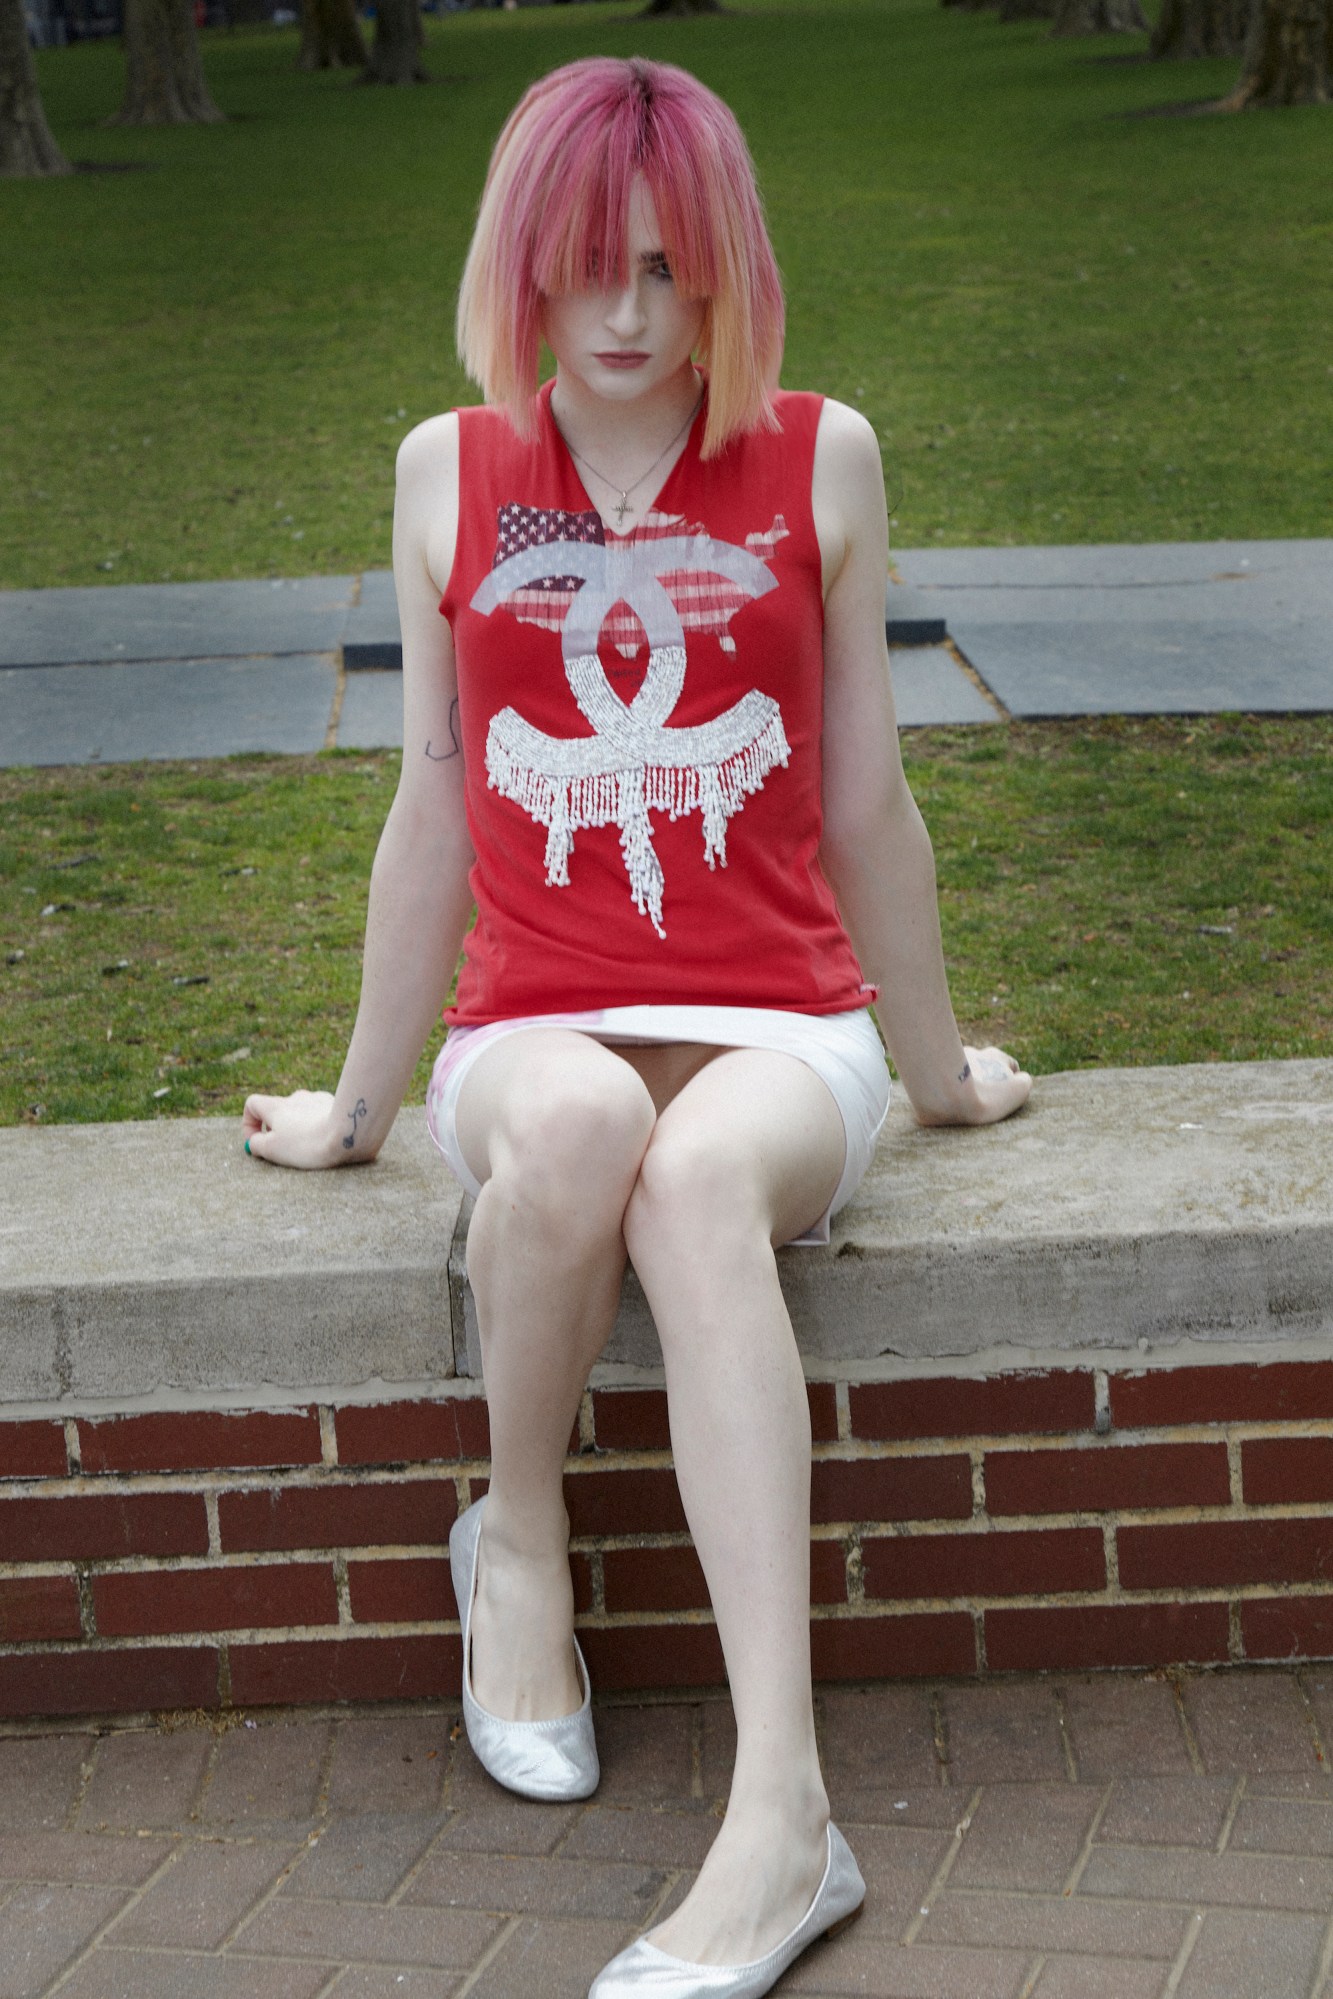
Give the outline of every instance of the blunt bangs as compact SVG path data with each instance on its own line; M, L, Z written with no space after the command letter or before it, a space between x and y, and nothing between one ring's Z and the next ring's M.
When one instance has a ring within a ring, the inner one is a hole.
M640 175L653 201L673 276L682 296L706 302L706 317L698 358L709 370L709 409L702 452L711 457L740 431L776 425L770 398L781 362L784 316L781 287L746 142L730 110L698 81L673 65L591 57L557 70L530 88L505 125L494 151L459 298L457 343L465 366L490 402L505 405L520 435L532 435L544 297L627 281L630 196Z

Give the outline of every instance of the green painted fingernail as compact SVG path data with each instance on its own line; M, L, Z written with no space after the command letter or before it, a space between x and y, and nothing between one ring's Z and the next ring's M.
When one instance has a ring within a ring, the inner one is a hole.
M244 1142L244 1149L247 1155L251 1155L251 1146L248 1136Z

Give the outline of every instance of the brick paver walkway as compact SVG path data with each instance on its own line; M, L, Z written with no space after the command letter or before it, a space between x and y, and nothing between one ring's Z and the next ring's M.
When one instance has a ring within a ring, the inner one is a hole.
M203 1716L173 1727L92 1731L71 1723L0 1737L0 1999L463 1999L581 1999L596 1968L683 1892L713 1833L732 1755L727 1706L713 1700L599 1708L604 1784L590 1804L546 1808L510 1798L479 1772L449 1707L252 1716L217 1729ZM1126 1676L824 1689L819 1705L832 1802L870 1884L863 1920L795 1966L783 1992L927 1999L1333 1999L1333 1669L1163 1677Z

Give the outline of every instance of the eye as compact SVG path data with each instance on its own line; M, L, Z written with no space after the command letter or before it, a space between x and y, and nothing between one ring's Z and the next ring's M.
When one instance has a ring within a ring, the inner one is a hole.
M666 258L664 256L653 259L647 266L648 275L653 278L669 284L674 282L673 272Z

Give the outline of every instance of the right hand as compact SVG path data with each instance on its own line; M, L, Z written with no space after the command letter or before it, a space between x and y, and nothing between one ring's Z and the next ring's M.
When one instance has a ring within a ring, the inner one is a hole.
M285 1097L253 1094L247 1098L243 1112L243 1128L247 1153L277 1165L307 1169L329 1168L346 1162L333 1121L334 1096L329 1092L298 1090Z

